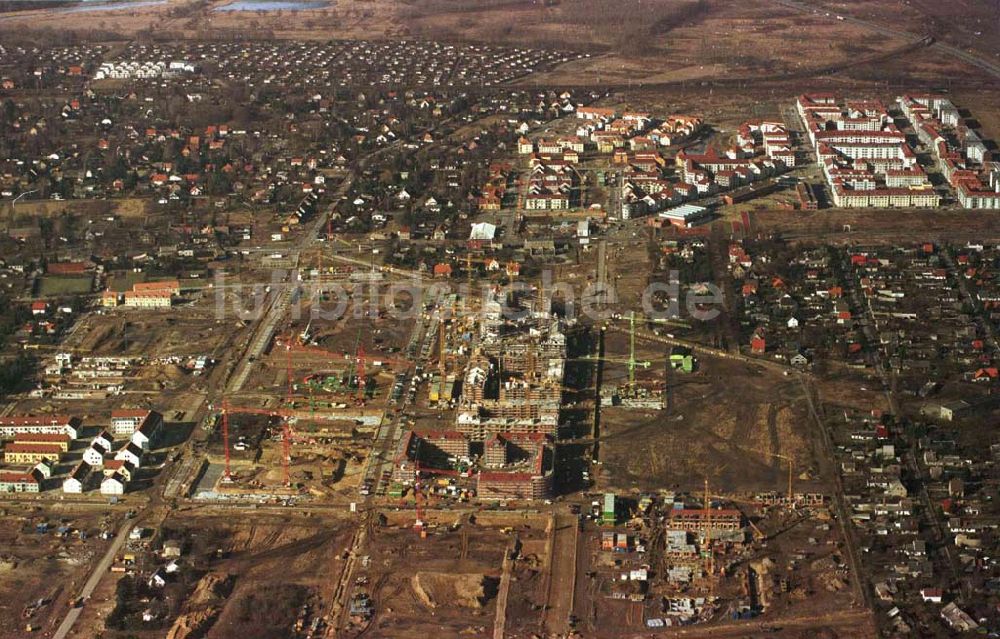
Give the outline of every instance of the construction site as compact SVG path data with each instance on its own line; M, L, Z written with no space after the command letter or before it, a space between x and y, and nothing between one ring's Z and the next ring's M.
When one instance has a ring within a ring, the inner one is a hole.
M0 638L217 639L489 638L496 639L739 638L820 639L1000 634L995 526L1000 295L995 211L1000 199L996 2L719 0L533 2L162 0L129 2L0 2L0 401Z
M810 427L806 386L786 369L705 345L689 317L652 317L631 309L641 292L630 283L606 299L598 288L589 301L610 307L600 320L571 317L563 300L540 282L521 288L493 283L481 299L446 289L422 288L415 313L404 319L370 310L388 288L390 275L353 300L341 319L314 322L311 304L324 304L323 277L342 277L326 268L316 287L293 287L305 310L249 331L240 359L223 358L179 394L208 403L190 441L194 454L158 485L181 499L144 538L128 541L114 563L125 577L96 593L93 608L110 620L105 627L142 637L329 636L415 637L430 634L512 637L573 633L597 637L695 627L727 633L745 623L789 625L831 609L847 610L830 623L844 624L861 600L844 547L843 529L825 483L829 470L817 461L819 437ZM618 281L621 273L642 268L657 251L626 251L622 242L592 250L596 281ZM127 322L101 338L114 351L123 349ZM225 387L198 393L214 374L230 376Z
M379 523L371 527L354 568L349 607L341 612L346 620L344 636L419 637L433 632L450 636L526 636L542 628L548 583L551 579L551 518L543 514L463 511L434 513L425 520L419 543L413 541L413 512L391 511L379 515Z
M842 535L821 495L797 496L794 507L788 507L781 494L749 496L739 502L713 494L706 481L703 494L662 492L623 499L608 493L595 509L601 511L592 524L589 518L580 531L573 625L586 636L613 637L624 631L638 632L684 627L698 636L726 636L737 627L773 632L810 616L820 618L829 610L849 611L859 603L841 548Z
M155 529L138 526L115 557L110 570L121 577L112 591L98 591L87 605L105 617L104 630L135 637L169 637L176 639L207 637L222 639L233 637L319 637L327 629L326 620L334 600L334 586L345 564L343 553L349 546L352 532L351 521L329 516L282 513L281 517L258 512L250 521L223 513L202 512L197 515L182 510L168 517Z
M45 512L33 505L13 503L4 506L0 520L0 594L3 604L0 610L0 637L19 638L55 623L62 611L77 595L78 588L109 545L110 537L125 518L125 510L105 512L94 508L65 506Z

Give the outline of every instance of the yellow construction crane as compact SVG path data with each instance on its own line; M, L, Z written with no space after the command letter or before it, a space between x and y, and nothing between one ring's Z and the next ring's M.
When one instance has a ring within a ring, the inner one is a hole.
M442 380L443 382L446 366L446 330L444 317L439 319L439 369Z
M667 320L657 320L652 318L648 318L640 313L630 312L628 316L624 318L611 318L614 319L621 319L629 322L629 358L619 361L627 366L629 377L629 385L635 385L635 372L636 368L648 368L652 365L652 361L640 361L636 359L636 348L635 344L636 336L636 322L651 321L666 323L671 323ZM612 358L602 358L586 357L582 359L610 361L617 361ZM602 331L607 330L608 324L601 328ZM664 358L655 360L656 361L668 361Z
M704 509L706 522L705 527L706 568L706 573L709 579L710 587L713 582L714 574L714 553L712 549L712 514L709 489L709 482L707 477L704 478Z
M794 504L793 481L794 457L787 455L765 451L743 446L737 446L744 450L783 460L787 462L787 498L790 506Z

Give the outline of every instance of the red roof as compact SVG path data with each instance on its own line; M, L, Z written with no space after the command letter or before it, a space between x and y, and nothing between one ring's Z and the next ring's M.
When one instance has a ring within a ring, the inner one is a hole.
M28 483L37 484L38 482L37 478L30 472L0 471L0 482L11 483Z
M121 418L147 418L153 411L141 409L119 409L117 410L113 410L111 414L112 419Z
M38 434L26 433L17 433L14 439L15 443L67 443L73 440L69 435L56 433L42 433Z
M46 416L24 416L0 417L0 426L32 426L55 425L76 425L77 419L66 415L55 414Z
M52 444L16 443L7 444L4 450L5 454L12 453L37 453L41 454L50 453L57 456L61 454L62 450L60 446Z
M47 273L64 275L77 274L83 274L92 266L87 262L79 261L77 262L50 262L46 267Z
M503 481L522 482L531 480L534 476L531 473L521 472L486 471L478 474L479 481Z
M178 280L163 280L165 281L144 282L133 284L133 292L141 293L142 292L159 292L173 290L179 290L180 286Z

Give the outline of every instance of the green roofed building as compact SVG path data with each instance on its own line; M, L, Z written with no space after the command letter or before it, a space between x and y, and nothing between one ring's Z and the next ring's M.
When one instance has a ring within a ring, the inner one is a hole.
M604 496L604 502L602 514L602 523L612 525L616 522L615 505L615 495L612 493L606 493Z

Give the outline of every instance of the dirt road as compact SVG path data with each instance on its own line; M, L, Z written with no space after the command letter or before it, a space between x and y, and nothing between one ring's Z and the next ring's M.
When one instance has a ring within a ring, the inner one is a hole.
M577 517L568 513L558 513L554 515L551 560L548 589L547 605L545 613L545 628L552 633L565 634L568 630L568 620L573 608L576 576L576 561L578 532Z

